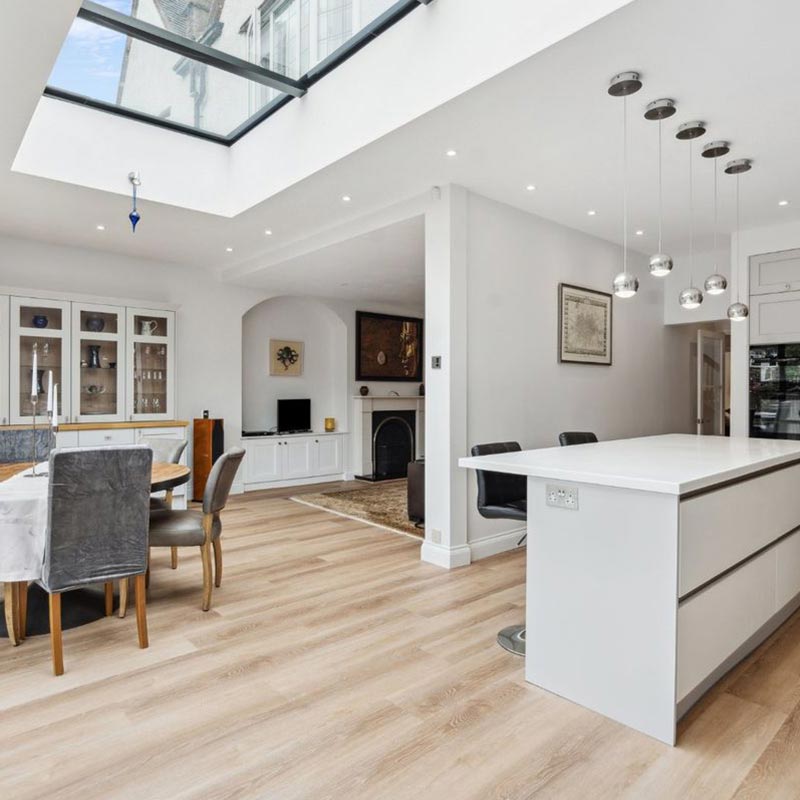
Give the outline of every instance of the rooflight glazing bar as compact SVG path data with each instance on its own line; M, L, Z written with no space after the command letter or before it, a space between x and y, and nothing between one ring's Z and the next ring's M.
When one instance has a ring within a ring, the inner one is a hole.
M78 13L79 18L125 35L173 52L181 56L216 68L296 97L302 97L306 92L306 86L301 82L215 49L180 36L151 24L119 12L90 0L84 0Z

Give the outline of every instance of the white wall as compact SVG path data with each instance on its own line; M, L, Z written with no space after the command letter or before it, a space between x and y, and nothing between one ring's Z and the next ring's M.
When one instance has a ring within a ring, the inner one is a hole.
M558 282L567 282L607 292L622 260L620 247L471 193L468 199L468 306L467 425L469 446L482 442L516 440L525 448L557 446L557 434L564 430L590 430L604 439L693 430L690 391L692 328L664 326L663 285L646 273L646 260L634 255L634 267L641 279L641 289L634 299L613 301L613 363L611 367L557 363ZM477 515L475 478L470 476L468 498L468 536L474 554L487 555L512 543L499 541L492 545L481 545L479 540L518 527L512 522L485 520Z
M199 270L96 251L54 245L0 236L0 285L37 290L83 294L140 301L145 307L149 301L177 304L177 413L179 418L191 420L208 408L211 416L225 418L226 446L238 443L241 427L241 371L242 355L241 320L243 312L261 299L257 291L224 285Z
M340 428L347 424L347 397L349 385L347 364L348 346L347 327L339 316L318 300L295 297L277 297L264 301L248 311L242 321L243 367L242 371L243 427L247 430L269 430L277 425L277 399L311 399L312 426L315 431L324 430L324 417L335 417ZM271 376L269 364L269 339L284 339L304 342L303 374L295 377Z

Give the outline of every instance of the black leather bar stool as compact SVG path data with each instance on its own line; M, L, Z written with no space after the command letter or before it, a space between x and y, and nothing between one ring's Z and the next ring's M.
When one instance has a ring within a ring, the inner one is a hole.
M566 446L598 442L597 436L592 432L587 432L567 431L559 434L559 442L561 446Z
M525 476L521 476L477 470L478 491L477 508L482 517L493 519L509 519L527 522L527 480ZM503 648L517 655L525 655L525 624L506 627L498 633L497 641ZM518 442L503 442L477 445L471 448L472 457L522 451ZM527 536L523 536L518 544L522 543Z

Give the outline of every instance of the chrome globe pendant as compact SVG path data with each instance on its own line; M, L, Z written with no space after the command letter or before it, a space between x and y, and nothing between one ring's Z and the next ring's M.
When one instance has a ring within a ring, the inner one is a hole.
M673 260L671 256L663 252L662 237L663 210L662 175L662 121L672 116L676 111L674 100L664 98L651 102L647 107L644 114L645 119L658 121L658 252L651 256L649 262L649 270L651 275L655 277L663 277L669 274L673 268Z
M736 240L735 254L733 262L738 272L740 217L740 203L739 180L740 175L751 170L752 162L748 159L737 159L728 163L725 168L725 172L736 176ZM740 301L740 285L741 281L737 280L737 300L727 308L727 317L734 322L740 322L746 320L749 316L749 307Z
M714 216L713 241L713 248L715 264L715 272L704 281L704 291L711 296L724 293L728 285L727 278L717 270L718 258L718 242L717 238L718 226L718 169L715 159L729 152L730 148L729 143L724 141L715 141L704 146L701 155L706 158L713 159L713 180Z
M628 299L634 296L639 288L639 282L637 277L628 271L628 215L627 192L628 163L627 120L627 96L636 92L641 88L642 84L638 72L624 72L612 77L608 91L611 96L621 96L623 100L623 270L614 277L612 284L614 295L621 299Z
M681 291L679 295L679 305L686 310L692 310L698 308L702 303L704 298L701 290L694 285L693 280L694 263L693 232L694 227L693 210L693 140L705 132L705 126L701 123L687 123L680 127L676 135L677 138L689 141L689 244L690 286ZM686 135L686 131L691 131L693 135Z

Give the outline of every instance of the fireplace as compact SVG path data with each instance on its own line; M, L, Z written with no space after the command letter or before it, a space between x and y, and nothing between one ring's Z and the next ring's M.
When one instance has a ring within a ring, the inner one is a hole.
M407 477L408 462L424 457L424 396L355 396L354 401L352 477L363 480L376 481Z
M416 412L406 410L388 410L372 412L372 474L360 477L375 481L388 480L407 477L407 464L415 459L416 419Z

